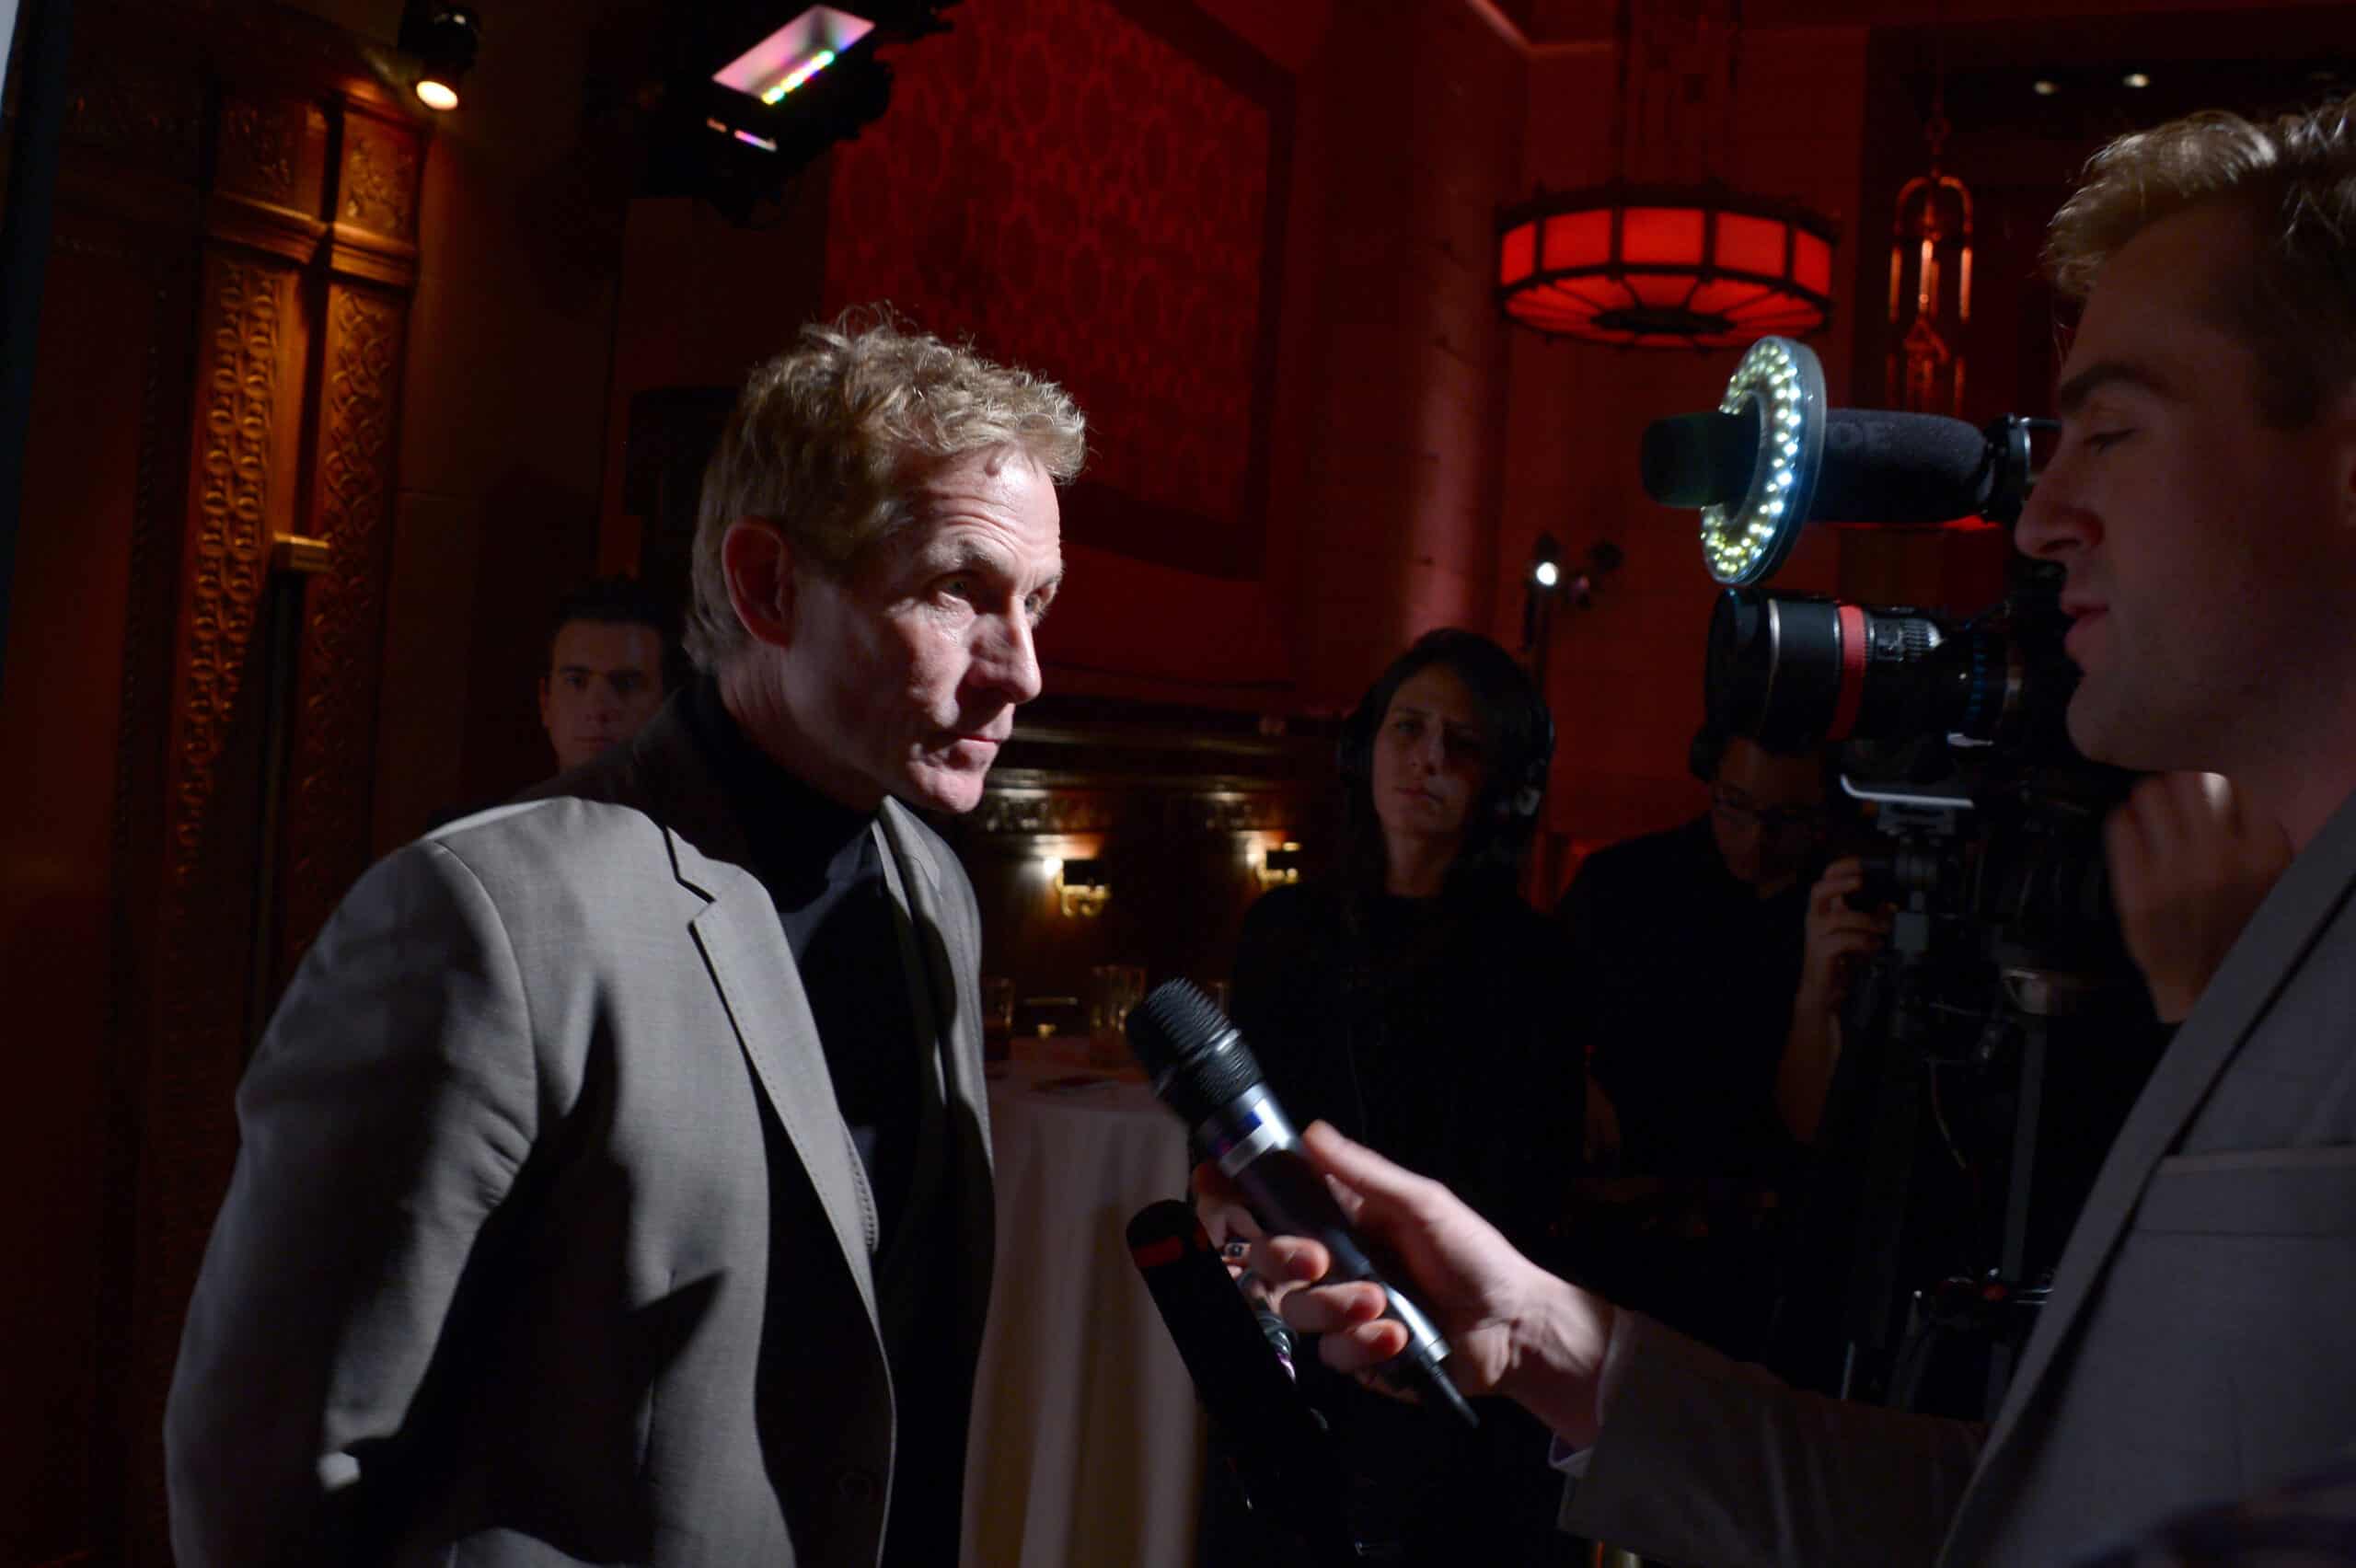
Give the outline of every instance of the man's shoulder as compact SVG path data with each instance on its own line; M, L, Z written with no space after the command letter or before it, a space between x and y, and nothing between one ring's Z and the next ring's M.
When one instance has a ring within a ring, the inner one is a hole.
M395 855L448 855L494 895L548 896L564 889L599 890L620 879L641 880L678 870L672 839L660 824L641 808L615 802L564 796L514 802L491 808L436 828Z

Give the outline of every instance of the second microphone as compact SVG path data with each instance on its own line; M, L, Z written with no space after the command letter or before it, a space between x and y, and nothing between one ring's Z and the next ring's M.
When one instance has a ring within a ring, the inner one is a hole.
M1330 1282L1366 1280L1383 1287L1389 1302L1384 1315L1400 1322L1409 1334L1406 1348L1382 1369L1386 1380L1453 1412L1469 1425L1479 1420L1444 1369L1449 1347L1424 1310L1386 1277L1369 1246L1349 1225L1329 1190L1300 1148L1297 1133L1264 1082L1260 1067L1234 1024L1192 983L1178 979L1157 986L1130 1015L1126 1026L1133 1051L1149 1077L1154 1092L1184 1120L1201 1148L1235 1184L1266 1231L1305 1237L1324 1245L1333 1258Z

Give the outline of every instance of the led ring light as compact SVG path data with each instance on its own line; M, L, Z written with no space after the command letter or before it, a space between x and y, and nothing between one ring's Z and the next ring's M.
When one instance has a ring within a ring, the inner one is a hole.
M1809 513L1821 463L1827 396L1822 369L1813 352L1795 340L1762 337L1748 351L1729 381L1719 411L1735 416L1756 409L1760 446L1747 493L1739 506L1708 505L1701 510L1701 533L1705 562L1715 579L1738 586L1755 584L1773 575L1783 564Z

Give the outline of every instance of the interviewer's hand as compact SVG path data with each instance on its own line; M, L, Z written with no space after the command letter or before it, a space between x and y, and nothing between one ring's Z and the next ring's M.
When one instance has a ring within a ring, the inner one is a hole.
M1440 1183L1412 1173L1317 1122L1302 1134L1303 1147L1358 1232L1388 1248L1409 1273L1402 1284L1425 1305L1449 1343L1449 1374L1466 1395L1497 1392L1522 1403L1574 1446L1592 1443L1598 1427L1597 1391L1614 1309L1610 1304L1544 1272L1516 1251L1497 1231ZM1314 1286L1332 1265L1325 1248L1307 1239L1274 1235L1254 1246L1256 1271L1289 1288L1283 1290L1282 1315L1297 1332L1322 1334L1319 1354L1328 1365L1346 1373L1363 1372L1395 1355L1406 1345L1404 1327L1380 1317L1387 1302L1380 1288L1364 1282ZM1224 1182L1207 1167L1196 1177L1216 1189Z
M2292 859L2291 846L2279 824L2255 812L2222 775L2176 772L2143 779L2106 823L2106 843L2114 895L2129 952L2142 971L2161 1020L2175 1023L2187 1016L2261 900Z

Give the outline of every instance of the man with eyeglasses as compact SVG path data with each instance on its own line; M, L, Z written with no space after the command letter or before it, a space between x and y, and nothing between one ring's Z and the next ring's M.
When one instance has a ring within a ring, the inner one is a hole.
M1785 755L1703 729L1688 757L1692 771L1711 787L1711 809L1679 827L1609 846L1588 858L1557 908L1576 957L1571 1000L1590 1046L1594 1090L1616 1113L1622 1176L1665 1179L1675 1196L1638 1188L1646 1204L1681 1203L1680 1213L1628 1216L1641 1239L1603 1243L1601 1264L1677 1325L1727 1348L1755 1351L1765 1317L1763 1234L1743 1235L1738 1214L1763 1208L1763 1193L1792 1172L1799 1143L1811 1135L1831 1055L1832 1022L1847 963L1880 941L1881 918L1849 909L1844 895L1862 882L1855 861L1841 861L1819 877L1829 827L1827 769L1818 751ZM1668 1247L1655 1239L1666 1231L1684 1239ZM1748 1290L1735 1282L1757 1274L1762 1282Z

